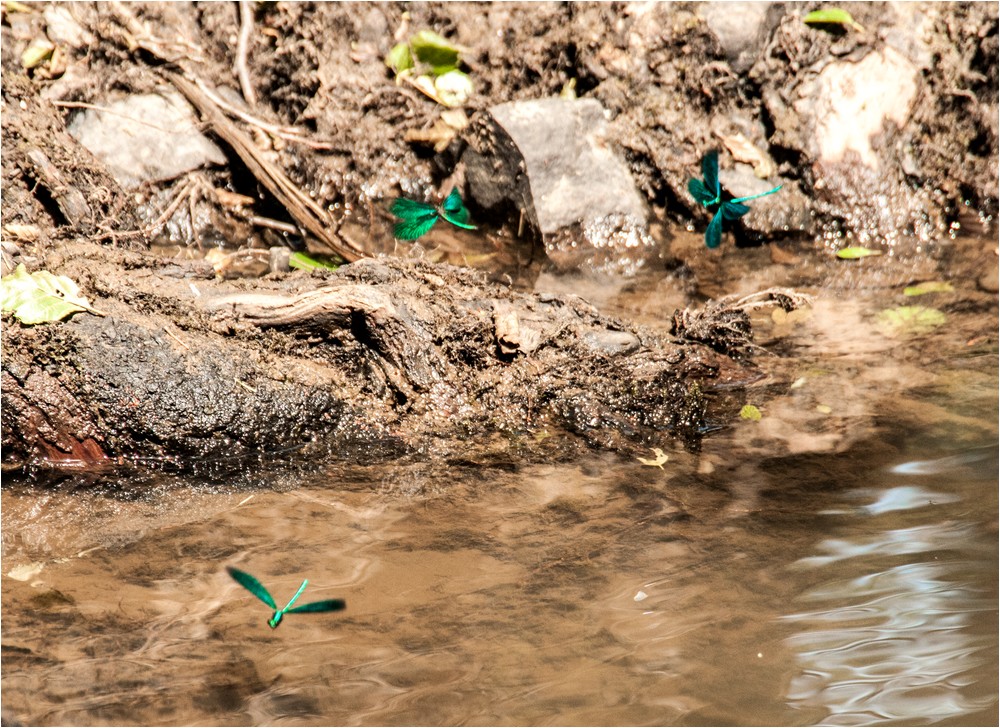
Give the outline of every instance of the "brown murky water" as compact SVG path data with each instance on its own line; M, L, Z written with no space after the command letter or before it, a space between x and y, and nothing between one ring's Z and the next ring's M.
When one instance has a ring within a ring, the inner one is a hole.
M74 483L43 492L6 483L3 492L3 714L25 724L307 725L538 724L913 724L997 724L997 340L976 341L983 313L949 313L949 325L913 339L889 338L875 326L875 311L902 303L896 288L864 293L820 292L808 320L757 321L771 376L734 400L734 416L693 455L663 443L670 457L662 470L607 452L577 463L496 469L447 468L428 457L391 465L338 467L306 474L277 473L226 487L173 479L95 487ZM305 600L344 597L349 609L338 614L290 614L276 631L266 627L269 610L225 575L230 564L259 576L281 604L309 577ZM671 287L653 276L618 290L592 292L604 307L654 323L672 313ZM735 414L746 401L762 407L761 422L741 421Z

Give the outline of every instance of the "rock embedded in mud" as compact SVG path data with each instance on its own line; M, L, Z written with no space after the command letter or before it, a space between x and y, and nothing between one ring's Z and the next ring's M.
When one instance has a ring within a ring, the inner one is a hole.
M189 171L211 164L223 164L227 161L223 152L199 131L192 109L176 91L159 94L136 95L103 104L109 111L86 110L75 116L68 125L68 131L77 141L102 161L123 188L134 189L144 182L171 179Z
M890 121L899 129L905 125L918 90L916 67L891 47L867 54L861 61L836 61L825 66L815 79L798 87L798 98L793 105L800 119L807 124L806 133L812 132L806 144L821 165L840 163L849 152L854 152L862 164L877 170L883 165L873 149L872 139L882 133L885 122Z
M623 272L639 267L652 252L653 241L647 230L647 211L625 163L610 147L604 108L596 101L554 98L498 104L474 119L468 135L469 146L463 157L470 195L477 205L507 220L542 243L550 259L561 269L585 267Z
M775 61L764 57L749 75L766 83L761 96L775 127L772 143L785 148L798 150L804 159L811 160L806 179L811 182L809 207L816 216L837 219L862 242L877 241L892 247L911 234L916 241L930 239L941 226L941 219L935 219L939 206L930 190L913 187L906 178L918 171L913 160L897 153L897 148L907 140L917 99L925 85L917 66L893 47L866 48L861 40L852 36L850 51L841 57L836 55L833 48L821 55L802 55L801 63L809 62L781 90L767 80L786 71L775 67ZM803 54L810 48L815 54L820 47L810 33L814 31L784 24L767 55L775 56L777 46Z
M699 12L719 42L733 70L737 73L745 73L754 63L769 34L780 18L781 10L777 3L765 2L728 2L726 3L702 3ZM777 12L769 13L774 8Z

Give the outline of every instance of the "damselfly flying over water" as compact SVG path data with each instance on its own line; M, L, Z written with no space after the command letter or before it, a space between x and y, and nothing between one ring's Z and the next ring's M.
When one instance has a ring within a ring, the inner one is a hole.
M718 150L712 150L705 155L701 162L703 180L691 179L688 185L689 193L702 205L707 208L718 207L705 233L706 246L713 249L719 246L721 240L723 221L735 221L750 211L749 207L741 203L775 193L783 187L780 185L766 192L750 196L722 201L721 185L719 181Z
M457 227L472 230L477 228L468 223L469 213L464 205L458 187L454 188L440 207L404 198L396 198L389 211L401 220L394 227L394 237L404 240L415 240L428 232L441 217Z
M274 613L268 621L268 625L273 629L280 624L285 614L290 613L316 613L338 611L345 609L346 605L345 601L340 599L325 600L307 603L298 607L291 607L302 594L308 584L308 580L304 580L295 594L285 607L279 610L273 598L264 586L253 576L232 567L227 567L228 573L241 585L272 609Z

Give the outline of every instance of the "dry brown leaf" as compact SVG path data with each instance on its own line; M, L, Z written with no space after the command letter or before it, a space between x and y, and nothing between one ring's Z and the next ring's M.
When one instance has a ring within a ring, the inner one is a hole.
M764 179L770 178L775 172L775 165L768 155L760 150L741 133L729 136L716 133L736 161L751 164L757 177Z

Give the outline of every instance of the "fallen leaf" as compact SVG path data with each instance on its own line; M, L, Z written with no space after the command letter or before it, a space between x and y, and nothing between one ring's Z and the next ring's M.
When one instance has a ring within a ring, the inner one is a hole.
M891 337L917 335L927 333L945 324L947 320L946 315L937 309L921 306L901 306L895 308L883 310L876 316L876 323L884 334Z
M760 421L762 417L762 413L756 406L749 404L742 406L740 413L740 418L753 421Z
M775 171L775 165L767 154L758 149L754 144L741 133L729 136L716 133L736 161L751 164L757 177L763 179L771 178Z
M873 256L878 256L883 255L881 251L859 246L854 246L841 249L836 254L838 258L848 260L856 259Z
M831 414L833 410L831 406L824 404L817 404L815 410L823 414Z
M668 456L659 448L650 448L655 455L655 459L648 459L640 457L636 457L638 461L645 465L653 467L658 467L663 471L663 463L667 462Z
M79 295L80 291L75 282L64 276L56 276L47 271L38 271L29 275L23 264L19 264L14 273L0 279L0 299L2 311L11 312L22 323L29 325L58 321L74 313L85 311L102 317L106 314L91 307L88 301Z
M339 265L321 258L311 256L301 252L294 252L289 257L289 266L293 268L309 271L318 270L337 270Z
M577 100L576 83L576 78L574 77L565 82L559 93L559 97L564 100Z
M35 38L22 53L21 60L21 64L24 69L32 69L40 65L50 58L55 49L55 45L46 38Z
M844 10L837 8L830 8L813 11L807 14L803 19L806 24L819 26L828 25L839 25L843 27L850 27L857 31L861 32L865 29L854 20L850 13Z
M949 282L931 281L929 282L923 282L913 286L906 287L903 292L905 296L913 297L933 293L953 292L954 288Z

